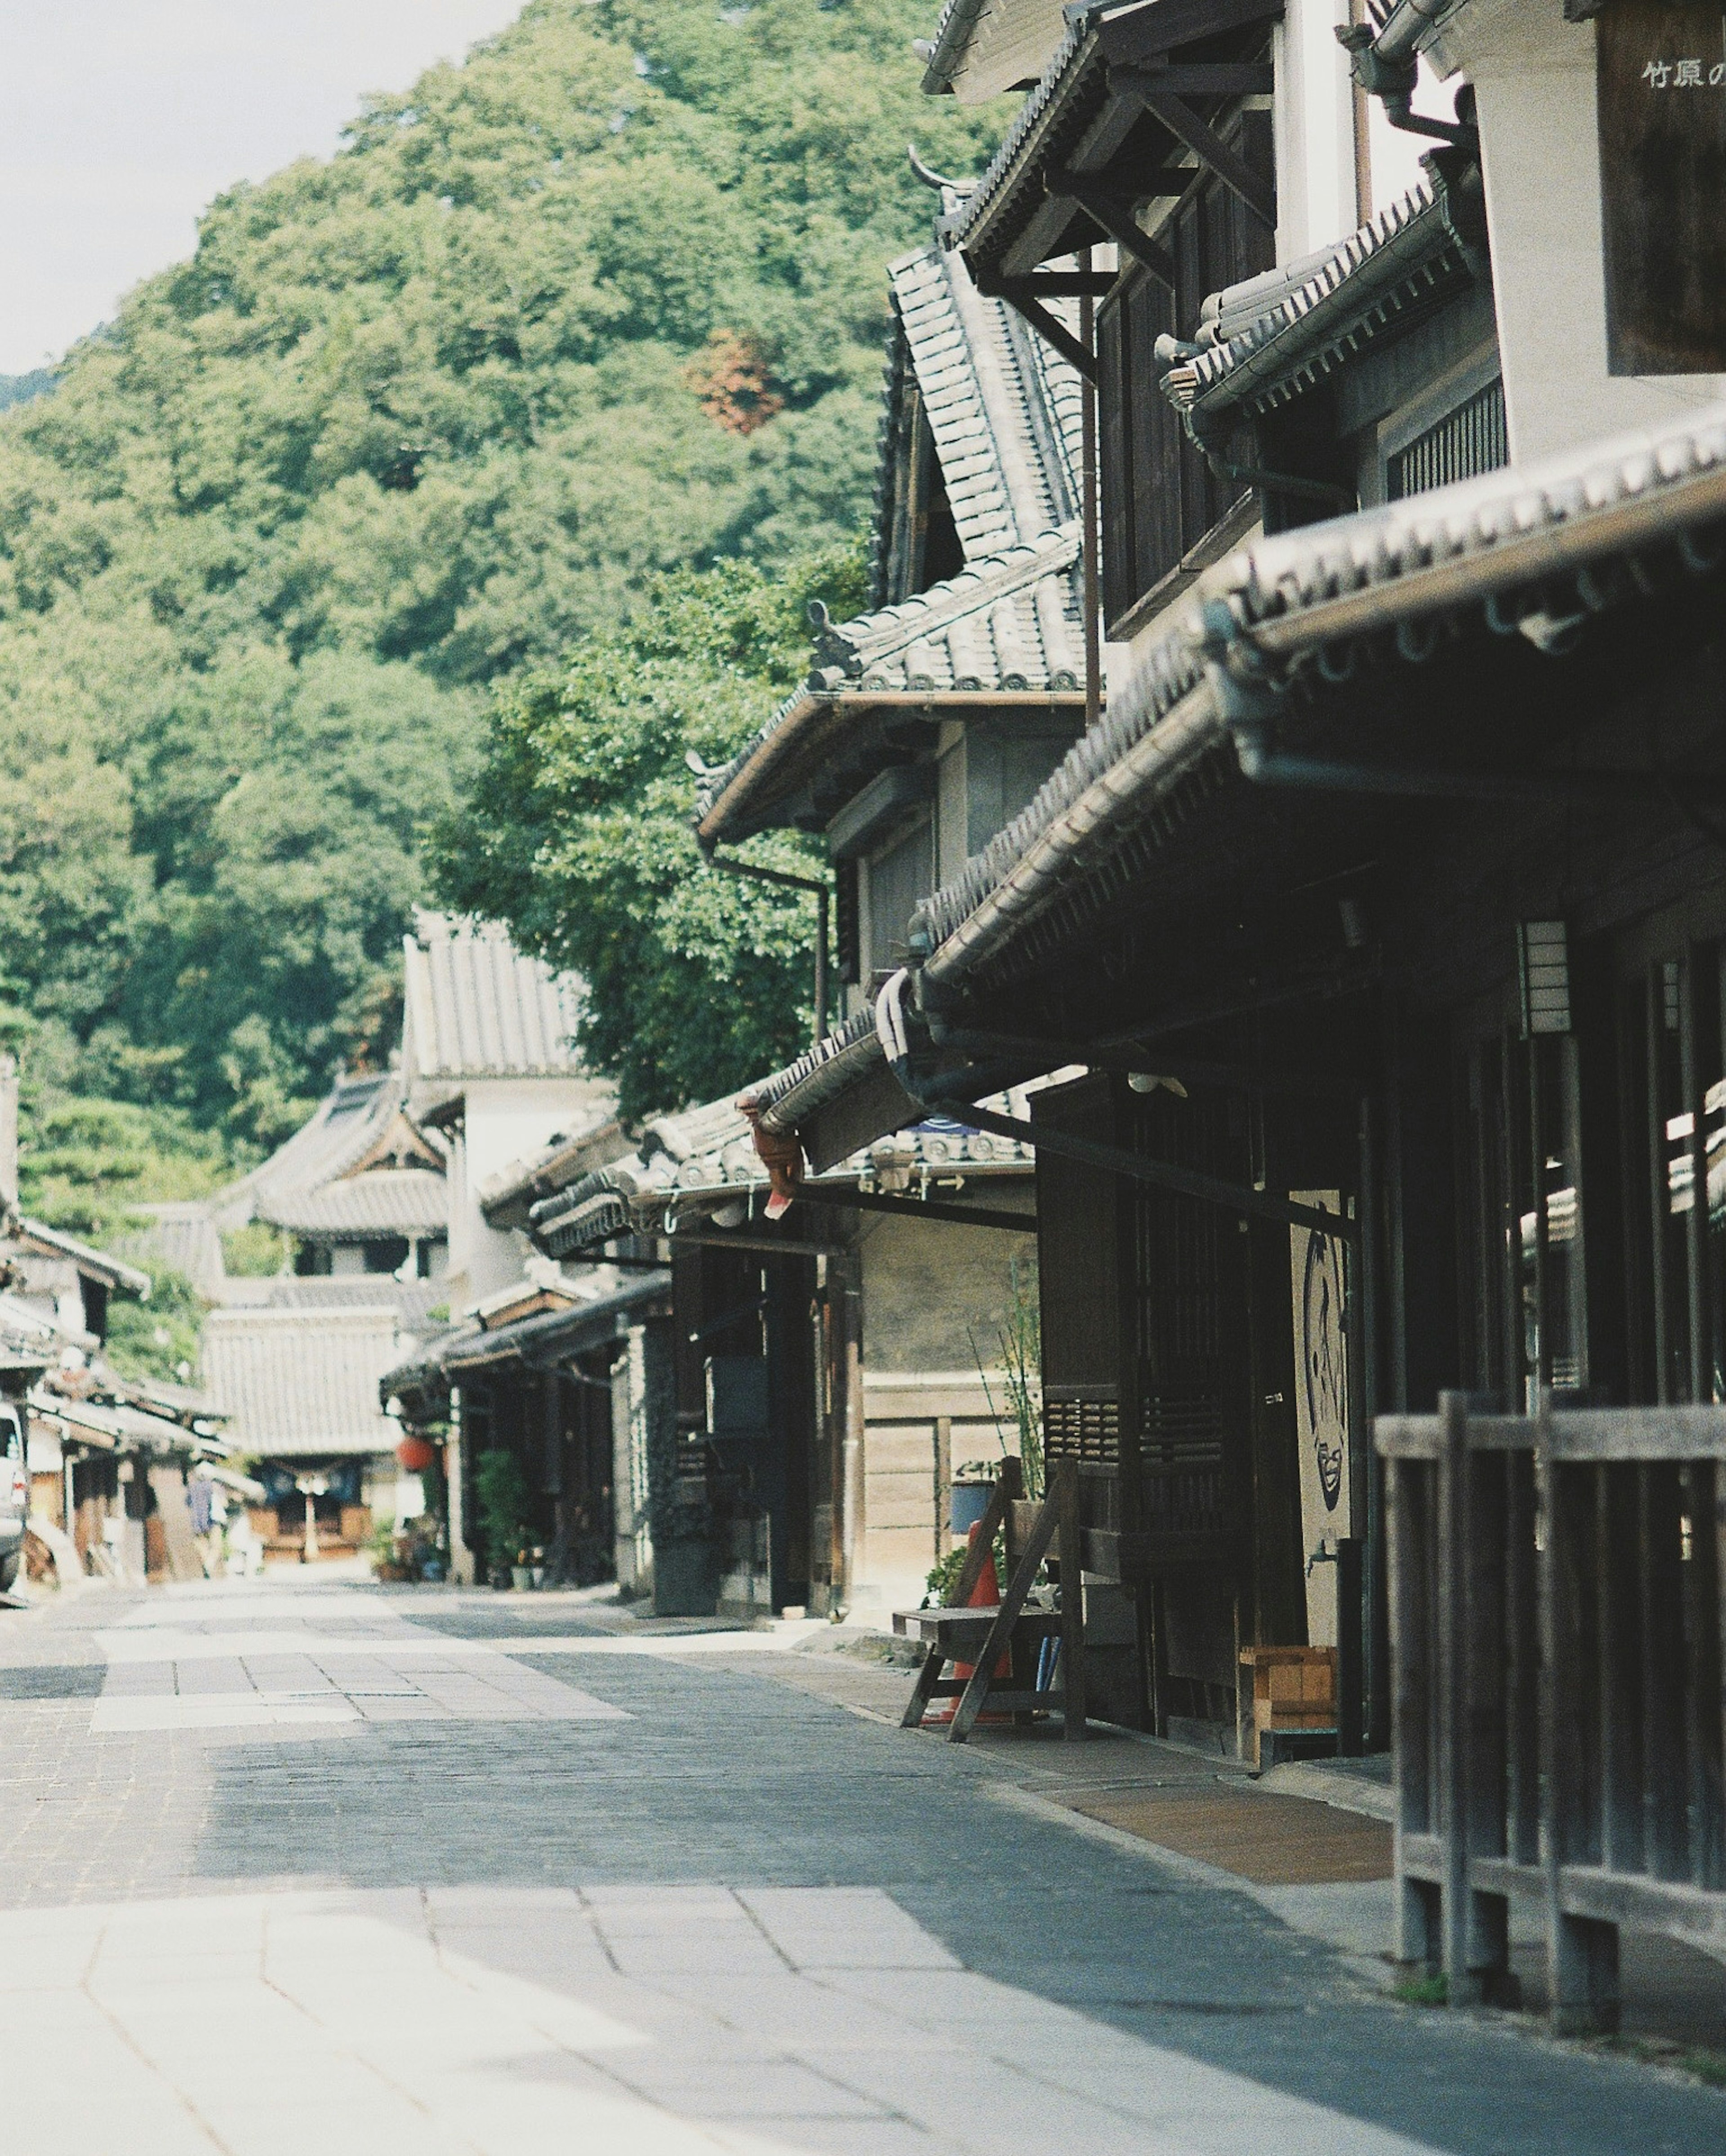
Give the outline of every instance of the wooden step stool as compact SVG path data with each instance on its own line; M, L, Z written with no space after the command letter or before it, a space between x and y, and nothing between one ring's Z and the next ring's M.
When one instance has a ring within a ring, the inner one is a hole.
M948 1732L949 1743L964 1743L984 1707L1011 1712L1024 1723L1039 1709L1060 1712L1066 1739L1081 1740L1086 1733L1077 1469L1071 1460L1055 1465L1046 1499L1035 1509L1017 1503L1023 1486L1019 1461L1007 1459L948 1608L894 1612L895 1634L922 1640L927 1654L901 1726L918 1728L932 1699L957 1697L959 1702ZM1008 1537L1009 1583L997 1608L966 1606L986 1563L993 1565L995 1536L1004 1526ZM1058 1551L1063 1606L1060 1613L1027 1610L1025 1605L1038 1571L1053 1544ZM1060 1686L1042 1691L1035 1688L1035 1661L1043 1643L1053 1636L1061 1640ZM963 1681L943 1675L950 1664L972 1664L972 1675ZM1010 1657L1011 1676L997 1682L994 1673L1004 1655ZM1019 1523L1027 1511L1032 1513L1022 1548L1015 1548Z

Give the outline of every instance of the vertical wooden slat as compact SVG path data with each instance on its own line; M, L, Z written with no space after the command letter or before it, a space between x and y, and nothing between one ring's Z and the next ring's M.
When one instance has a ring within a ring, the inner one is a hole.
M1467 1429L1466 1394L1448 1392L1440 1395L1440 1450L1437 1468L1436 1537L1437 1613L1436 1664L1437 1722L1434 1777L1442 1853L1441 1907L1442 1962L1451 2003L1464 2003L1474 1997L1468 1953L1469 1805L1466 1650L1467 1543Z
M1644 1004L1646 1073L1646 1100L1651 1228L1652 1312L1656 1370L1656 1399L1663 1404L1672 1400L1672 1331L1667 1254L1668 1188L1662 1081L1664 1024L1663 987L1660 969L1656 967L1646 977Z
M1597 1599L1588 1593L1598 1534L1597 1491L1586 1470L1556 1468L1551 1454L1551 1394L1544 1388L1537 1398L1535 1423L1537 1486L1545 1523L1539 1584L1543 1663L1542 1742L1543 1789L1542 1845L1545 1874L1549 1985L1554 2028L1573 2033L1616 2025L1617 2008L1617 1935L1616 1928L1571 1917L1563 1907L1563 1871L1567 1862L1594 1861L1600 1822L1599 1728L1589 1729L1582 1703L1599 1697Z
M1535 1567L1533 1462L1521 1452L1508 1455L1504 1524L1505 1559L1505 1650L1507 1666L1505 1800L1507 1817L1507 1852L1514 1861L1531 1864L1539 1859L1540 1664Z
M1395 1863L1397 1892L1396 1956L1403 1963L1430 1965L1440 1958L1431 1919L1430 1888L1406 1876L1404 1850L1406 1836L1430 1835L1435 1825L1431 1795L1430 1731L1432 1630L1428 1616L1432 1566L1431 1469L1424 1462L1392 1457L1385 1464L1395 1788Z
M1631 1871L1641 1870L1646 1860L1645 1823L1641 1806L1645 1614L1641 1589L1646 1576L1639 1541L1641 1510L1639 1471L1634 1466L1617 1464L1565 1471L1566 1478L1593 1486L1591 1567L1596 1593L1589 1641L1598 1731L1599 1798L1588 1807L1595 1822L1578 1858ZM1585 1764L1595 1755L1590 1744L1582 1751Z
M1683 1713L1686 1737L1686 1797L1689 1879L1698 1887L1713 1891L1726 1890L1726 1697L1723 1697L1721 1541L1726 1527L1720 1513L1721 1488L1726 1472L1716 1463L1696 1462L1682 1471L1681 1502L1688 1523L1689 1557L1680 1567L1685 1651Z
M1685 1653L1677 1471L1671 1462L1657 1462L1640 1468L1639 1557L1641 1568L1643 1755L1641 1763L1646 1866L1655 1876L1681 1880L1688 1871L1688 1777L1685 1756L1682 1696Z

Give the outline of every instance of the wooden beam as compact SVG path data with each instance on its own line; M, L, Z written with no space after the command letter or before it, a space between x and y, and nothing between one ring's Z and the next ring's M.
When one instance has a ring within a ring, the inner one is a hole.
M1159 88L1160 78L1156 70L1121 69L1114 79L1124 90L1130 90L1158 120L1264 223L1274 228L1276 222L1274 188L1251 169L1182 98Z
M1144 60L1235 28L1275 22L1284 15L1283 0L1160 0L1156 8L1120 12L1112 21L1104 21L1095 34L1104 57L1112 63Z
M1356 1221L1277 1197L1273 1192L1230 1182L1063 1132L1045 1124L1006 1116L971 1103L958 1112L976 1128L1014 1138L1038 1150L1066 1157L1083 1164L1215 1205L1239 1216L1264 1218L1284 1225L1299 1226L1354 1243L1360 1234Z
M1056 167L1045 173L1045 184L1052 194L1074 201L1113 241L1172 290L1175 282L1175 268L1173 254L1141 230L1126 206L1102 189L1089 177Z
M934 1200L921 1200L860 1191L818 1192L804 1183L798 1188L798 1202L827 1207L871 1210L908 1219L927 1219L1033 1235L1038 1233L1036 1215Z
M1276 85L1274 67L1269 64L1172 64L1163 66L1151 61L1141 69L1122 70L1129 75L1153 75L1158 83L1171 94L1184 96L1195 95L1247 96L1274 95Z
M1025 280L999 280L999 295L1004 297L1028 323L1087 379L1096 380L1096 363L1093 355L1037 299L1024 294Z
M1009 285L1017 293L1031 297L1106 296L1112 289L1117 278L1109 273L1041 271L1023 277L996 280L996 290L1004 296Z

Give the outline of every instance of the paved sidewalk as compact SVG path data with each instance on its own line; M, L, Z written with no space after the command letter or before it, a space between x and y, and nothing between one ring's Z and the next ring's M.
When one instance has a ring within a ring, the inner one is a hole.
M1347 1957L1288 1927L1214 1867L1081 1814L1120 1798L1127 1744L953 1747L901 1734L862 1692L904 1676L786 1651L785 1640L633 1628L583 1604L280 1584L92 1595L0 1629L0 1967L13 2070L4 2145L37 2156L74 2144L105 2155L444 2153L747 2151L751 2156L1157 2156L1241 2150L1349 2156L1439 2151L1712 2152L1726 2145L1726 2097L1626 2061L1548 2044L1503 2024L1399 2007L1358 1982ZM305 1691L339 1720L205 1719L203 1702ZM1133 1800L1178 1803L1199 1787L1165 1758L1162 1798L1130 1768ZM116 1728L102 1718L109 1698L157 1702L156 1725ZM412 1720L374 1718L368 1696L429 1699ZM427 1669L480 1680L435 1698L419 1680ZM229 1689L198 1689L215 1666Z

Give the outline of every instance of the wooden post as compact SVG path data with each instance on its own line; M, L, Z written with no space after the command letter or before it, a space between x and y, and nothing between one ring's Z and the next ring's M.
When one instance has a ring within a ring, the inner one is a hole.
M1551 1393L1543 1386L1537 1397L1534 1435L1537 1501L1545 1527L1540 1559L1542 1801L1540 1839L1545 1887L1549 1992L1554 2028L1562 2035L1616 2030L1618 2018L1618 1937L1616 1926L1568 1914L1564 1908L1563 1867L1572 1853L1575 1728L1573 1703L1583 1675L1575 1666L1585 1630L1574 1577L1583 1553L1574 1547L1573 1523L1553 1451ZM1597 1732L1602 1764L1608 1753L1605 1731Z
M1061 1598L1061 1658L1064 1737L1068 1741L1082 1741L1086 1735L1086 1705L1085 1683L1079 1462L1070 1458L1061 1462L1055 1493L1058 1509Z
M1434 1891L1427 1882L1408 1877L1402 1851L1407 1836L1432 1833L1436 1825L1430 1736L1431 1645L1428 1620L1434 1530L1430 1498L1435 1472L1427 1464L1392 1457L1385 1461L1384 1496L1391 1657L1396 1896L1396 1959L1432 1972L1442 1960Z

